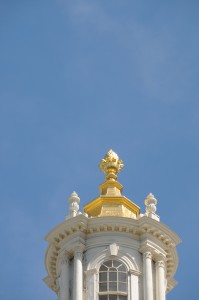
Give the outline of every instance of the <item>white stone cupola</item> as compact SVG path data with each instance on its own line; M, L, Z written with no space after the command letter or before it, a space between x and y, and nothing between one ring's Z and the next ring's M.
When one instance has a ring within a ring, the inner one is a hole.
M178 263L178 258L176 247L182 240L168 227L160 222L160 218L156 213L156 207L157 201L153 194L149 194L145 200L146 212L142 215L138 206L122 194L123 187L117 180L117 175L123 167L122 161L114 151L110 150L101 161L99 165L101 171L105 172L106 176L105 182L99 186L99 196L84 206L82 214L79 210L80 197L74 191L69 198L69 211L64 221L53 229L46 237L48 244L45 260L46 268L48 274L44 281L57 295L59 300L165 300L166 294L172 290L176 283L173 277L177 269Z

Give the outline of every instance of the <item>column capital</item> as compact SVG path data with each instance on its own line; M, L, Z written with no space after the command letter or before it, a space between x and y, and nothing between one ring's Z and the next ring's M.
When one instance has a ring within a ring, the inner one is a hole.
M82 261L83 252L75 252L74 254L74 258L77 259L81 259Z
M147 250L143 253L143 255L146 259L149 258L147 259L152 259L152 255L151 251Z
M62 265L67 264L68 266L69 262L69 256L68 252L64 251L61 256L60 259L61 266Z
M156 263L160 262L164 262L165 264L166 260L166 255L162 254L163 253L159 253L154 255L154 259Z
M83 253L83 252L85 249L85 245L81 243L77 243L79 244L74 245L74 250L73 248L74 255L77 253Z
M164 268L165 270L165 265L166 267L165 262L165 258L164 257L160 257L156 260L155 261L155 266L158 268Z
M145 243L140 247L139 251L143 254L147 253L151 253L151 255L154 251L154 249L149 243Z
M160 268L164 268L165 270L165 261L163 260L159 260L155 262L156 267Z

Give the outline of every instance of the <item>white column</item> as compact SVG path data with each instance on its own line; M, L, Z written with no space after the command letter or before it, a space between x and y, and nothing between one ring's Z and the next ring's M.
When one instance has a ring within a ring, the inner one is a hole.
M156 262L156 299L161 300L165 300L165 263L163 259L164 258L158 258L158 260Z
M148 252L143 253L143 258L144 276L144 300L153 300L153 284L152 267L152 256L151 252L147 251Z
M83 252L82 248L78 248L75 250L74 257L74 270L73 287L73 300L82 300L83 298L83 273L82 260Z
M138 275L139 276L138 272L132 271L130 271L130 293L131 297L130 295L130 300L139 300L139 279Z
M61 271L59 283L60 285L60 300L69 300L69 260L66 254L61 258Z

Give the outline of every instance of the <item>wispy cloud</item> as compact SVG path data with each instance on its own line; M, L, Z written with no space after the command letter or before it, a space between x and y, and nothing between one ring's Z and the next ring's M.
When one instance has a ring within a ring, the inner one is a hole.
M71 2L69 1L65 2L61 1L64 6L68 16L70 17L73 22L80 26L83 25L88 25L93 26L93 27L101 32L107 31L111 31L115 27L115 23L112 17L105 11L104 7L99 3L88 0L84 1L79 0Z
M110 36L110 40L114 43L115 49L113 49L114 53L120 52L122 54L119 63L122 64L123 59L128 60L129 69L128 80L137 81L137 87L149 95L149 98L167 103L175 103L182 100L184 83L186 84L188 80L186 71L187 67L185 63L179 56L179 51L185 51L180 48L179 25L184 16L175 16L178 21L177 26L173 14L171 21L166 25L159 19L154 19L154 24L144 20L136 18L132 9L132 15L122 16L122 13L119 17L114 13L114 9L111 10L103 3L99 1L92 1L88 0L82 1L78 0L72 2L68 1L64 2L61 0L64 5L67 15L76 27L76 30L84 35L90 40L95 33L99 37L105 34ZM93 65L92 57L87 57L86 64L88 66ZM85 70L89 71L89 67Z

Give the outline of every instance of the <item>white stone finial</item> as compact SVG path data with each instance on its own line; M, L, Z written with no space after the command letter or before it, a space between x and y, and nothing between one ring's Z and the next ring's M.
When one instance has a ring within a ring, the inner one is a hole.
M74 191L68 199L68 202L71 204L69 205L70 215L72 217L76 217L74 216L78 215L79 209L80 198L79 198L77 193Z
M158 221L160 220L159 216L156 213L157 207L156 209L157 200L152 193L149 193L149 194L145 200L144 202L146 206L146 211L145 215L154 219Z

